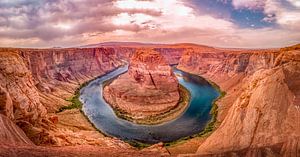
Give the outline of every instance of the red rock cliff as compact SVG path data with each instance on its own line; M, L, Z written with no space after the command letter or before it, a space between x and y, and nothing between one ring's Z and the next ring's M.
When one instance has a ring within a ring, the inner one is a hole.
M56 143L52 133L57 131L56 127L48 120L47 112L52 113L56 111L61 107L69 103L64 99L71 96L79 84L112 70L122 64L121 60L112 48L75 49L16 49L8 49L2 48L0 52L0 112L16 122L34 142L38 144L47 143Z
M197 153L200 155L225 155L233 154L241 156L258 156L267 152L281 156L294 156L299 152L300 126L300 121L295 119L300 119L299 105L300 93L299 95L300 87L300 56L299 50L288 50L290 51L282 50L280 53L279 50L257 51L244 51L220 52L212 53L188 51L182 58L179 67L185 70L199 74L218 83L227 92L226 96L217 102L219 109L218 121L221 123L217 128L200 147Z
M104 92L104 97L113 107L125 112L130 115L134 119L138 119L159 114L166 112L170 110L176 106L179 100L178 82L176 78L172 72L171 68L165 60L164 57L157 52L150 49L142 49L133 54L131 59L128 73L122 75L111 83L111 84L105 87Z

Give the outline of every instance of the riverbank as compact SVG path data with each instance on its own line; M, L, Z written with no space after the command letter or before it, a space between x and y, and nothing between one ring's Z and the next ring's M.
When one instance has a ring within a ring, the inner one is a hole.
M218 85L214 82L203 77L202 78L204 79L216 90L221 94L213 101L212 106L210 112L211 116L211 120L207 123L204 129L204 130L197 134L190 136L184 137L175 141L171 142L164 143L164 144L169 152L174 155L175 154L184 154L195 153L199 147L212 132L216 129L218 125L217 121L218 113L218 106L217 102L221 100L225 97L226 93L226 92L221 89L219 85ZM199 75L191 73L184 71L187 73L201 77Z
M177 105L172 109L164 113L163 113L156 115L151 116L144 119L134 119L127 113L123 111L118 108L116 108L111 105L110 105L113 109L115 113L119 118L124 119L128 121L135 122L133 123L144 125L155 125L170 121L175 119L184 113L188 107L189 106L190 98L190 93L184 86L180 85L179 84L179 89L180 99ZM107 85L112 82L111 80L109 81L107 81L103 84L105 85L103 88ZM106 97L103 97L105 101L109 104L105 98Z
M134 137L138 137L145 136L140 132L133 133L130 131L133 127L139 129L143 132L149 132L149 135L145 134L146 137L150 137L154 139L155 143L161 141L167 141L169 137L170 138L171 138L178 133L181 134L184 130L188 132L190 131L186 130L186 129L190 128L195 127L196 124L191 123L188 123L192 121L180 121L192 116L188 114L193 114L195 110L197 112L194 114L198 114L198 110L201 111L201 106L199 109L199 106L197 102L193 102L194 106L192 110L187 111L188 113L185 117L179 116L177 117L181 117L173 121L170 121L170 123L164 123L161 125L138 125L131 123L127 121L117 120L115 115L113 115L114 110L106 110L105 108L110 108L108 104L102 106L104 107L104 108L98 107L103 111L108 111L112 113L102 114L104 113L99 113L99 116L104 115L112 120L109 124L108 127L113 126L117 129L115 131L111 128L106 129L105 127L100 129L107 134L115 134L115 133L119 134L119 132L114 132L123 129L129 129L129 131L123 132L127 134L125 137L121 137L125 142L130 143L131 143L132 146L139 147L145 147L149 145L140 144L136 144L133 140L129 140L130 142L126 138L134 139ZM88 86L83 90L81 91L84 93L81 93L83 97L81 97L82 101L87 102L85 108L85 114L92 115L98 117L97 115L99 111L95 110L94 106L98 104L105 103L105 100L102 99L101 102L98 102L94 105L88 102L93 102L99 93L94 91L99 89L98 82L92 86ZM200 81L199 83L203 82L204 84L199 86L195 86L199 91L198 92L193 90L192 92L201 93L203 93L199 95L200 98L205 99L212 96L214 98L208 101L212 102L219 94L217 95L213 94L217 91L212 85L209 88L207 85L207 81ZM102 76L110 79L103 79L107 81L102 81L102 84L106 84L113 78L114 78L124 72L124 67L123 70L119 70L119 72L113 72L116 74L112 74L104 75ZM96 120L91 117L89 117L91 121L97 125L105 123L107 120L103 121L102 119L98 119ZM184 82L183 84L185 87L187 82L188 83L189 77L189 73L188 75L183 78L185 79L179 79ZM176 130L178 129L169 129L174 127L175 126L181 126L181 129L185 129L178 132ZM206 106L210 108L204 112L210 113L209 112L211 109L211 103L206 104ZM166 145L173 145L178 143L176 142L170 142L165 144ZM186 95L187 95L191 96L189 92L184 92L186 93L183 97L187 97ZM181 137L186 137L188 136L190 138L184 138L185 140L190 139L192 139L187 135ZM161 131L165 128L168 133L162 132ZM164 139L158 140L157 141L157 137L161 137ZM212 118L210 116L207 122L210 122ZM136 138L139 140L143 141L143 138ZM189 79L193 80L194 75ZM107 116L107 115L108 114L112 116L113 117ZM96 101L100 100L97 97ZM198 132L195 132L190 135L192 135ZM183 116L187 113L185 112L184 112ZM127 126L132 125L134 126L129 127ZM182 123L183 124L178 124L178 122ZM171 141L178 140L174 139L175 140L169 140ZM214 96L211 95L211 94L216 95ZM84 95L89 95L88 97ZM202 128L200 131L203 130ZM101 121L97 122L99 120ZM176 124L178 125L173 125ZM131 142L133 141L134 143ZM177 142L180 143L182 142Z
M95 80L106 75L106 74L111 72L121 67L126 66L126 64L122 65L121 65L110 71L109 71L102 75L96 77L81 84L80 83L78 88L76 88L76 89L73 96L65 100L71 103L69 104L71 105L61 107L55 114L62 119L70 119L68 115L69 115L69 112L76 114L79 121L83 121L82 125L83 127L82 128L88 127L93 128L92 130L97 132L101 135L98 136L107 137L113 137L104 133L96 127L94 123L92 123L88 117L84 113L82 109L83 105L79 98L80 98L80 91L90 83ZM75 123L71 124L68 124L67 127L71 126L72 127L77 127L77 124Z

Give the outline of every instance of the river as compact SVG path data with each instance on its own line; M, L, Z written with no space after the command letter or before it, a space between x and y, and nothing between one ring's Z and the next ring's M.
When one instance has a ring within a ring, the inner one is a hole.
M95 126L105 134L129 141L135 141L152 144L152 143L165 142L169 142L177 140L183 137L191 136L200 132L204 129L205 125L210 121L211 117L209 113L213 102L219 95L218 91L214 88L204 79L198 76L190 74L175 68L173 70L180 84L189 90L191 95L190 103L187 110L182 115L175 119L158 125L141 125L130 122L117 117L109 104L106 103L102 96L103 82L116 77L128 70L128 66L122 66L111 72L98 78L80 90L80 101L84 104L82 109L84 113Z

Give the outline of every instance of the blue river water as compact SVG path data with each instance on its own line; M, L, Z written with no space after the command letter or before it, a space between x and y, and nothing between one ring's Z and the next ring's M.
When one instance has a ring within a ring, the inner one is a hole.
M202 131L211 118L210 112L213 102L219 95L218 91L211 86L206 80L198 76L187 73L174 68L173 70L180 84L187 88L190 91L191 97L189 106L183 114L177 118L168 122L156 125L142 125L133 123L117 117L109 104L106 103L102 96L103 82L116 77L128 70L128 66L122 66L115 70L103 76L102 76L91 82L80 91L80 100L83 104L83 112L95 126L105 134L119 138L123 140L135 141L152 144L153 143L174 141L178 139L196 134Z

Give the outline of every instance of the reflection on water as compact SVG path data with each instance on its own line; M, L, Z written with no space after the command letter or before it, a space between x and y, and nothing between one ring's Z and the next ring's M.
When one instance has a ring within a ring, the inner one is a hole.
M180 83L190 91L191 95L191 99L189 107L181 116L174 120L158 125L140 125L118 118L114 113L110 106L103 100L102 93L102 83L107 80L115 77L122 73L126 72L128 70L128 66L124 66L99 78L92 82L81 90L80 100L84 103L83 110L92 123L100 130L106 134L117 137L124 140L140 141L146 143L168 142L172 141L201 132L211 117L209 114L213 100L217 98L219 94L206 80L198 76L186 73L175 68L173 70Z

